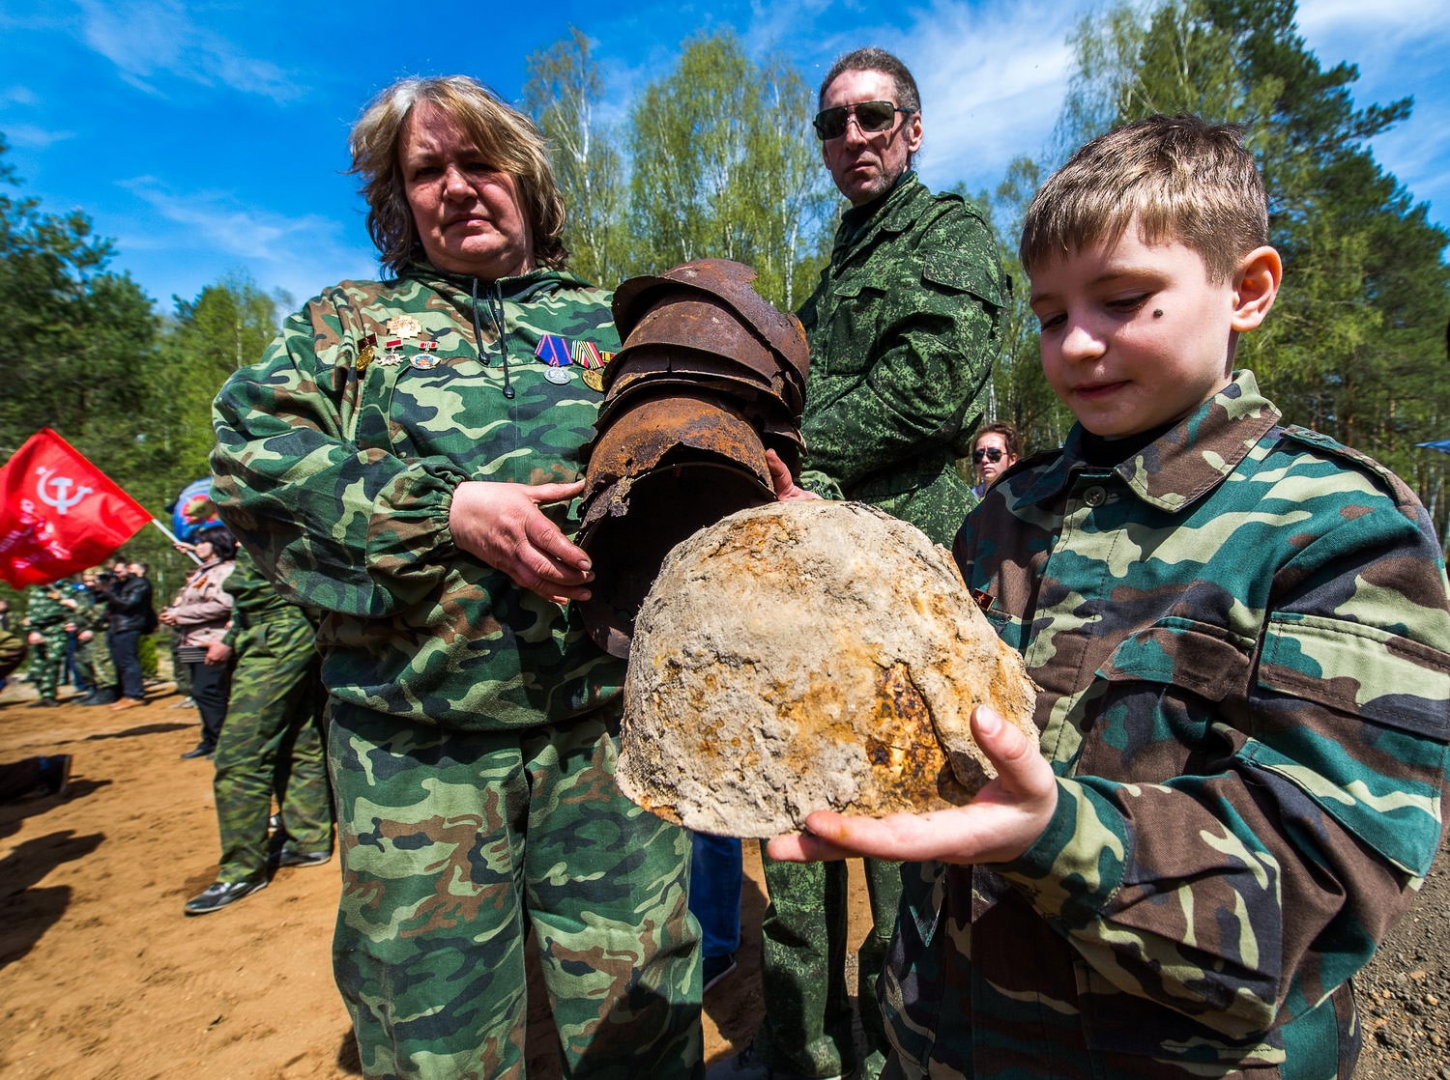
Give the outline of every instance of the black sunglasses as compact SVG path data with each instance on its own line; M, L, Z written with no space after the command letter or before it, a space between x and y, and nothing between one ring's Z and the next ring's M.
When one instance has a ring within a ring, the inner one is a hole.
M972 450L972 460L975 462L981 462L984 458L993 463L1000 461L1004 455L1004 451L998 448L984 448Z
M893 125L896 113L911 115L915 110L895 106L891 101L876 100L825 109L817 114L813 121L814 128L820 139L824 141L840 137L845 134L849 117L854 115L857 123L863 133L875 133L887 130Z

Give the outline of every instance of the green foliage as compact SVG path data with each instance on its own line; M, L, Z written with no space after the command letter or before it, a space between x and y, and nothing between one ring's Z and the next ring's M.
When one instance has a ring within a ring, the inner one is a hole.
M1056 134L1064 152L1110 127L1153 113L1194 112L1213 122L1239 123L1265 177L1270 207L1270 238L1285 260L1285 279L1274 311L1263 327L1240 342L1237 364L1254 369L1288 421L1313 426L1380 459L1416 486L1444 531L1446 457L1414 444L1445 437L1450 414L1450 386L1445 377L1444 313L1450 308L1450 272L1442 256L1450 235L1429 222L1424 208L1375 162L1364 142L1410 115L1411 99L1356 108L1350 91L1358 70L1346 62L1325 70L1295 30L1295 0L1166 0L1143 8L1123 4L1082 21L1072 41L1079 62Z
M603 84L583 33L572 29L570 38L531 58L524 101L556 148L555 168L571 219L565 235L575 270L610 288L632 274L653 273L699 257L731 258L755 267L759 292L784 310L795 310L810 293L824 259L834 207L833 190L809 134L814 105L811 91L783 58L752 62L732 33L705 35L686 42L674 70L646 86L632 106L625 131L616 133L597 119ZM620 142L629 149L627 164L614 148Z
M795 309L814 286L813 260L830 206L829 179L808 140L813 106L812 92L782 58L759 65L749 60L733 34L719 33L687 41L674 71L647 86L632 110L629 142L632 160L630 211L633 235L644 240L633 261L641 272L657 271L694 258L722 257L750 264L758 271L757 290L780 307Z
M615 130L598 118L598 103L604 88L586 36L571 26L570 37L529 58L523 105L535 118L551 145L553 168L566 205L565 245L570 253L570 268L589 281L611 287L624 277L630 253L625 218L627 192Z
M148 679L156 677L159 667L158 649L154 637L150 635L143 635L138 638L137 651L143 677Z

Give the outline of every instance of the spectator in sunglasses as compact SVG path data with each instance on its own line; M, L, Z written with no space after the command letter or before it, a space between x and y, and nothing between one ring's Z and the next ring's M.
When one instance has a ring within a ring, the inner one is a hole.
M821 84L815 128L824 163L846 202L830 261L815 291L798 313L809 336L811 363L802 428L808 451L800 484L821 495L869 502L917 526L938 543L948 547L972 501L968 481L956 473L954 443L983 419L983 393L998 346L998 322L1009 288L980 210L955 194L931 194L911 167L923 141L924 116L916 82L901 60L879 48L851 51L834 64ZM869 1054L858 1062L845 974L847 869L845 863L804 865L766 860L765 872L771 903L764 921L763 974L767 1016L751 1047L709 1072L710 1080L829 1078L853 1074L874 1080L884 1060L885 1036L875 992L903 884L899 863L866 862L874 926L860 950L857 994Z
M980 499L991 485L1009 468L1017 462L1020 453L1018 432L1011 424L994 422L981 427L973 439L971 459L978 482L972 489L973 495Z

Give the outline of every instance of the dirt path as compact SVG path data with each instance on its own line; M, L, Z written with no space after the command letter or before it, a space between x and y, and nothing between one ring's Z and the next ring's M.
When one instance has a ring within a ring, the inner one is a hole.
M0 691L0 762L57 752L75 757L70 796L0 806L0 1076L11 1078L339 1078L359 1075L348 1022L331 979L329 945L338 890L337 865L281 871L266 890L210 917L186 918L181 904L213 880L217 848L209 762L178 759L197 740L198 720L174 693L156 697L145 707L121 712L73 706L30 710L25 686ZM1358 1076L1386 1080L1450 1076L1450 1058L1438 1018L1450 996L1446 884L1435 874L1414 911L1362 982L1375 996L1366 1020L1366 1051ZM758 928L765 901L756 845L748 841L740 969L706 998L706 1055L713 1061L745 1045L763 1013L758 981ZM547 1078L558 1074L544 1024L536 1023L530 1037L530 1075ZM853 878L852 916L867 911L860 875ZM530 1019L547 1021L547 1005L535 996Z

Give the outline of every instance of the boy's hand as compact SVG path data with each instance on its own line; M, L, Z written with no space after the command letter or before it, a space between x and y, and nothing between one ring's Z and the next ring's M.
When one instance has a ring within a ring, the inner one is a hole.
M975 707L972 714L973 734L999 773L969 805L919 814L895 814L878 819L818 811L806 818L809 832L770 839L766 852L775 860L803 862L866 856L896 861L938 861L957 864L1002 863L1019 856L1038 838L1050 820L1057 802L1057 784L1049 764L1041 755L1036 743L985 705Z

